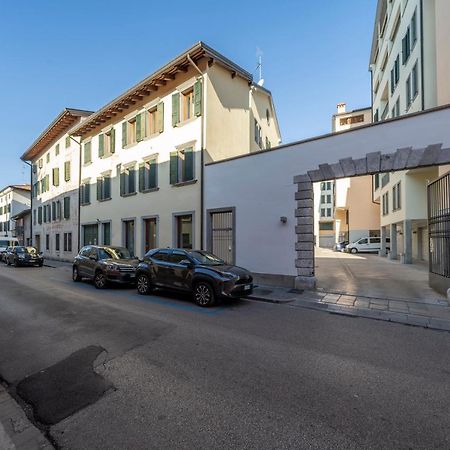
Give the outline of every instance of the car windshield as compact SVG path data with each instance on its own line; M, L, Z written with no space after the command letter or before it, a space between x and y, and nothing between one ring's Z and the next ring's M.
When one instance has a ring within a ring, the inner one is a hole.
M196 262L203 265L208 265L212 266L221 265L225 264L225 262L211 253L202 251L191 251L193 252L189 252L189 254L195 261Z
M128 249L124 248L100 248L99 251L99 259L131 259L131 255Z
M16 253L17 253L24 254L22 253L34 254L36 253L36 249L33 247L25 247L19 246L21 247L16 247Z

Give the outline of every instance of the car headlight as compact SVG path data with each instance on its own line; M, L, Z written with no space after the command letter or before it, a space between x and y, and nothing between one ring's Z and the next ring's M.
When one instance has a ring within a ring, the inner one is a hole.
M116 265L112 264L110 264L106 266L108 271L119 271L119 269Z
M231 279L237 279L240 278L236 275L230 272L221 272L221 274L224 278Z

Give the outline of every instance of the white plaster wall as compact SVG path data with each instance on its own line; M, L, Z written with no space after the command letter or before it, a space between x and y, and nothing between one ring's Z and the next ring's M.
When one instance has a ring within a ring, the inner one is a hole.
M418 148L441 142L446 146L450 146L450 108L407 117L320 138L279 147L276 149L206 166L205 171L205 209L236 206L236 255L237 263L255 272L276 274L297 275L294 262L296 258L295 246L296 238L295 230L296 220L294 214L296 203L294 199L296 187L293 183L293 176L318 168L319 164L326 162L333 163L344 157L364 157L368 152L380 151L387 153L394 152L398 148L411 146ZM288 222L284 226L280 221L280 216L288 216Z

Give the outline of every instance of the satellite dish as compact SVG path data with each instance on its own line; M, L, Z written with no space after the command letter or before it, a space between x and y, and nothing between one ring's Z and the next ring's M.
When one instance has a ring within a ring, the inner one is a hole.
M264 83L264 79L260 79L257 83L258 85L262 87Z

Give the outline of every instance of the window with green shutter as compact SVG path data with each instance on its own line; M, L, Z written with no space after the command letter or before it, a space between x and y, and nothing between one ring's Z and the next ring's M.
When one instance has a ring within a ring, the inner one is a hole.
M157 168L158 166L156 157L150 160L143 163L139 165L139 192L147 192L153 190L157 188Z
M58 156L60 152L60 146L58 143L55 148L55 156Z
M91 163L92 159L91 150L91 142L86 142L84 145L84 164L88 164Z
M69 219L70 217L70 197L64 197L63 210L63 215L64 219Z
M127 121L126 121L122 123L122 148L126 147L127 143L128 143L127 136Z
M64 178L66 182L70 181L71 177L71 163L70 161L66 161L64 164Z
M105 176L97 178L97 200L99 201L103 201L111 199L111 178L108 174L108 176Z
M191 147L184 149L184 163L183 180L181 181L190 181L194 179L194 154L193 149L194 148Z
M80 204L84 206L90 204L90 184L91 183L87 182L86 183L82 183L80 186Z
M143 135L142 118L142 114L138 114L135 119L136 125L136 141L139 142L143 139Z
M172 126L175 128L180 121L180 93L174 93L172 96Z
M195 173L194 156L194 152L192 147L188 147L184 149L177 152L171 152L170 157L170 184L174 184L186 182L194 180Z
M195 116L199 116L201 115L202 101L202 84L200 80L198 80L194 85L194 114Z
M170 184L174 185L178 183L178 152L171 152L170 155Z
M157 105L157 129L161 134L164 130L164 104L165 103L161 102Z
M98 137L98 154L99 158L101 158L103 157L105 153L104 146L104 134L100 134Z
M42 206L38 207L38 223L41 224L42 224L42 216L43 212L42 211L42 207L40 207Z
M124 168L120 173L120 195L125 196L132 195L136 193L136 171L134 167Z
M53 186L58 187L59 185L59 168L53 168L52 173L53 182Z
M71 144L71 141L70 136L66 136L65 141L65 148L69 148Z

